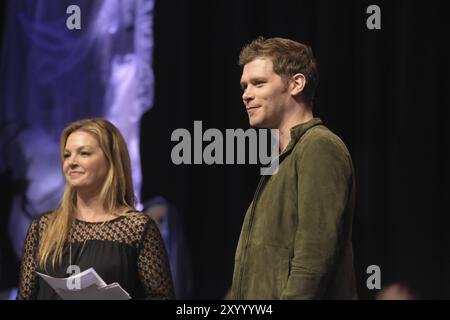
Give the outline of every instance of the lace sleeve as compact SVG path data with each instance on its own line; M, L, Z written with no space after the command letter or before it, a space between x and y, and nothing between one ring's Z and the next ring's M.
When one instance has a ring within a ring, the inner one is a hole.
M31 223L26 236L21 264L20 273L19 291L18 294L17 299L22 300L36 299L37 287L37 276L35 272L37 264L36 260L38 245L38 236L39 220L37 219Z
M146 224L142 239L141 240L140 251L138 257L138 267L140 280L145 290L147 299L174 299L175 297L172 279L166 251L163 241L158 228L153 220L149 219Z

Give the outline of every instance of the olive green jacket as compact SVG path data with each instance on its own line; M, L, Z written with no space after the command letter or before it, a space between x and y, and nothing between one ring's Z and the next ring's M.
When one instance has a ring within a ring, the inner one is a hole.
M291 128L291 139L285 150L281 153L279 169L275 175L262 177L252 202L246 214L236 252L232 291L232 298L238 299L357 299L353 261L352 238L352 225L355 196L354 170L350 154L342 141L321 123L321 119L315 118L310 121Z

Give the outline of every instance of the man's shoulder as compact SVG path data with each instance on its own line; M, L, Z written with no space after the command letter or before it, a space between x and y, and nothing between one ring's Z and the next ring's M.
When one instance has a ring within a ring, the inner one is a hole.
M349 152L345 144L341 138L324 125L318 125L311 128L302 136L295 149L296 153L302 153L306 150L311 151L325 151L349 154Z

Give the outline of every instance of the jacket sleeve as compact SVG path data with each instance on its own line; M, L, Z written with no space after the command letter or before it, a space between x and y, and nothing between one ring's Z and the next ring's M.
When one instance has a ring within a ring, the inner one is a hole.
M323 297L329 281L329 275L335 263L342 245L342 234L345 208L348 200L350 184L352 180L352 166L350 157L344 146L331 138L317 136L314 140L306 141L300 153L294 153L297 157L296 161L298 202L298 227L296 231L294 249L294 256L291 261L289 278L282 294L282 299L319 299Z
M27 300L36 299L38 289L37 274L35 273L37 265L38 237L39 220L35 219L31 224L28 230L25 241L21 263L20 273L19 288L17 299L22 300Z

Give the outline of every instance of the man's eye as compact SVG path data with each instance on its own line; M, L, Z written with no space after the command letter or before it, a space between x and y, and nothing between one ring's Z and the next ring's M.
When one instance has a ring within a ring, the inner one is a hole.
M265 83L262 81L258 81L260 82L256 82L255 85L256 87L260 87Z

